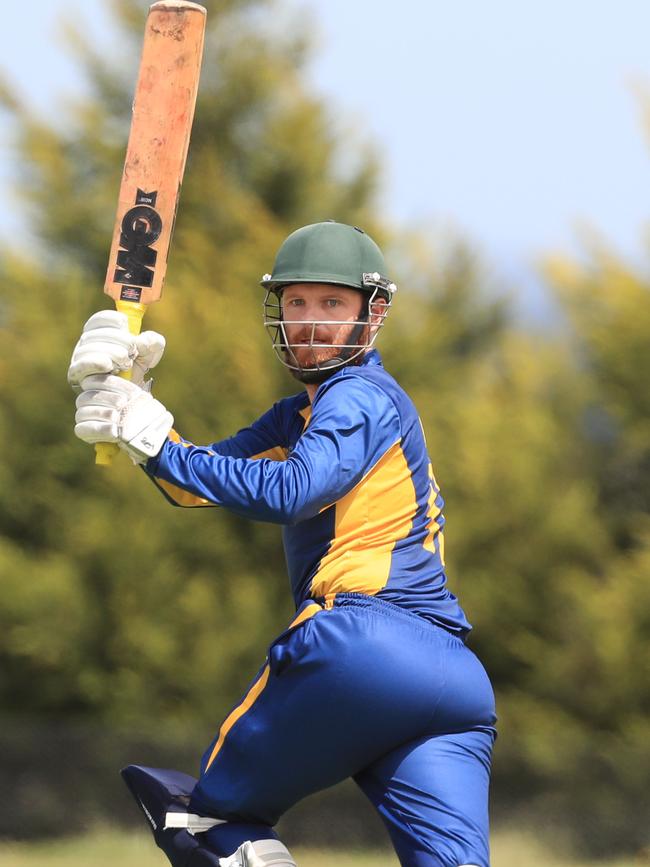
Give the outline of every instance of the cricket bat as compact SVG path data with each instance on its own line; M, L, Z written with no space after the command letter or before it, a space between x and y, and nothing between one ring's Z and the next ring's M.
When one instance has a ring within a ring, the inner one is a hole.
M133 104L133 111L104 290L115 302L116 308L127 315L130 331L138 335L147 305L160 299L167 266L167 260L187 154L200 73L207 10L197 3L180 0L160 0L150 6L146 24L143 48ZM96 464L108 465L118 450L115 444L96 444Z

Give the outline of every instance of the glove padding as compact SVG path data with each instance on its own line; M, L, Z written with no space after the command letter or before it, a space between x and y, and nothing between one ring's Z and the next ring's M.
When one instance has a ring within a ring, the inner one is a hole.
M79 390L83 379L91 375L116 373L132 370L131 382L142 388L147 371L156 366L162 357L165 347L165 338L156 332L147 331L135 336L128 330L128 319L125 313L112 310L106 310L96 313L90 317L83 328L81 336L74 349L68 371L68 381L73 388Z
M115 443L130 456L135 463L143 463L160 452L173 424L173 417L160 402L150 394L128 380L112 375L91 375L81 382L82 393L76 398L75 435L85 442L92 444L99 442Z

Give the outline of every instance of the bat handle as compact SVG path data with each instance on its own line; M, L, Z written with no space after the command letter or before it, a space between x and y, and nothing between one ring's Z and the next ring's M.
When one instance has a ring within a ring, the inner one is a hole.
M141 330L142 320L146 310L146 305L138 302L116 300L116 307L119 312L125 313L128 319L128 323L129 331L135 335L139 334ZM115 456L119 451L118 445L112 443L95 443L95 465L110 466ZM131 370L120 373L120 376L127 379L131 379Z

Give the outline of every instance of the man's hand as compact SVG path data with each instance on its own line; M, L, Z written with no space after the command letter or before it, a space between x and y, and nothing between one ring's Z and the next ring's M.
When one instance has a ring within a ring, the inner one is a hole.
M128 330L128 320L126 314L112 310L105 310L92 315L84 326L81 336L74 349L68 372L68 381L74 389L78 390L83 379L92 375L117 373L128 370L132 370L131 382L140 387L144 386L144 378L149 370L157 365L163 354L165 346L164 336L152 331L147 331L135 336Z
M85 442L93 444L99 442L115 443L129 455L135 463L142 463L158 454L164 443L173 424L173 417L160 402L150 394L128 380L112 375L91 375L81 381L82 392L76 399L75 435Z

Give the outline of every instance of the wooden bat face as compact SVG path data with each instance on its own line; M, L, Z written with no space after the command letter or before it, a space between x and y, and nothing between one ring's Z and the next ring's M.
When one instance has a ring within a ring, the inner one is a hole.
M181 0L162 0L151 5L147 20L141 62L135 93L132 121L119 196L116 219L104 291L116 301L146 305L160 298L166 270L168 253L187 153L197 93L207 11L202 6Z

